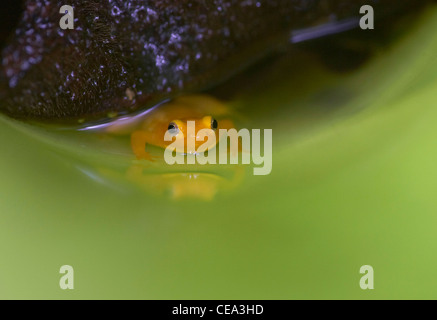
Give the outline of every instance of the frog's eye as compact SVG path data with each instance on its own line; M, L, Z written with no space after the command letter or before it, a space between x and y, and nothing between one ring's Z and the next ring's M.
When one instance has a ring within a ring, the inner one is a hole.
M168 127L168 131L171 135L175 136L176 135L180 132L179 128L176 123L172 122L171 122Z
M216 130L218 128L218 124L217 120L212 118L211 123L211 129Z

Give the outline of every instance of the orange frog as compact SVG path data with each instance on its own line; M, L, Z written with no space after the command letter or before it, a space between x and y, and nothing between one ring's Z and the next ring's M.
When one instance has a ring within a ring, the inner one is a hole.
M177 98L169 102L159 106L149 112L140 120L135 120L134 125L130 124L116 123L107 130L115 134L125 134L131 132L131 147L138 160L144 159L153 161L154 159L147 150L147 145L151 145L166 148L171 144L176 145L176 152L192 154L198 152L200 146L207 147L203 151L213 148L220 139L219 133L219 129L224 129L228 130L234 127L233 121L229 119L229 110L224 104L216 99L206 95L191 95ZM198 134L201 129L211 129L208 135L215 134L215 139L207 139L212 144L205 146L205 141ZM188 130L187 125L190 121L195 123L195 130ZM168 131L171 138L165 141L164 137ZM188 143L188 141L195 141L195 143Z

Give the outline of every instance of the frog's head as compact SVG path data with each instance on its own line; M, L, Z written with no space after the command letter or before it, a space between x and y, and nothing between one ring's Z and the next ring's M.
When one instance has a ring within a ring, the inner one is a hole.
M172 144L176 149L177 152L190 153L203 152L215 146L218 141L218 133L219 124L217 120L210 115L208 115L201 118L191 119L178 119L172 120L168 125L167 132L172 141L168 141L168 145Z

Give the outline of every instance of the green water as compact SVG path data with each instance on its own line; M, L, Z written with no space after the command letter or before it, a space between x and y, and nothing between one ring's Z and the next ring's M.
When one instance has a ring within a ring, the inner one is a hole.
M207 176L198 187L213 199L174 199L170 191L174 183L189 184L179 175L164 175L165 168L159 164L147 166L140 182L127 179L125 174L132 163L125 149L108 140L83 135L55 134L5 120L0 129L2 148L0 181L0 298L58 298L229 299L355 298L437 298L437 258L434 253L437 246L437 141L436 110L437 90L437 10L429 10L407 34L389 46L356 72L336 75L314 62L309 69L298 69L308 58L304 55L281 62L292 67L289 77L276 82L262 80L231 101L253 128L273 128L273 170L270 176L253 176L251 166L191 169L219 174L220 178ZM361 291L359 270L362 265L372 265L375 271L375 290ZM63 264L74 267L75 290L61 290L59 269Z

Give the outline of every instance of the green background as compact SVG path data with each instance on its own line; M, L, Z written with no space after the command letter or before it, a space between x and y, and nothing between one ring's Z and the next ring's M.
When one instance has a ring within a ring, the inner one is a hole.
M255 128L273 128L273 170L270 176L252 176L250 167L244 167L245 175L242 183L231 187L225 183L212 201L189 199L176 201L164 194L153 194L123 179L119 174L130 161L125 153L112 151L110 143L98 142L99 149L88 145L88 136L71 136L32 128L4 119L0 129L1 150L0 167L0 298L38 298L75 299L83 298L200 299L325 299L437 298L437 169L437 109L435 105L437 98L437 10L431 9L420 18L420 23L412 22L408 32L378 54L362 68L351 74L333 74L314 62L290 74L288 78L271 84L262 79L258 85L265 90L245 90L234 102ZM372 265L375 271L375 290L362 291L359 285L361 265ZM67 264L74 267L75 290L61 290L59 268ZM310 58L298 56L281 63L296 68ZM156 165L149 172L164 169Z

